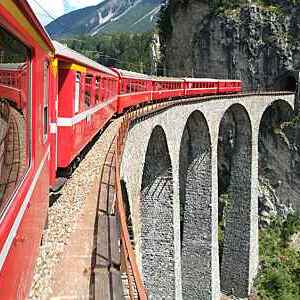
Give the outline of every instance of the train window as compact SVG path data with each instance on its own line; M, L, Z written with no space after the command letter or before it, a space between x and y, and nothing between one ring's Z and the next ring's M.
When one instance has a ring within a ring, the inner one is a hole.
M104 86L105 92L105 101L108 97L108 80L109 79L105 78Z
M121 94L125 94L126 92L126 84L124 80L123 79L121 83L122 87L122 91Z
M105 78L101 78L100 87L100 97L101 101L104 101L105 95L105 87L104 82L105 84Z
M97 76L95 80L95 103L99 103L100 99L100 76Z
M86 75L85 80L85 88L84 97L85 109L87 109L91 106L92 98L91 100L92 90L92 82L93 76L91 75Z
M77 113L79 112L80 104L80 97L81 87L80 89L81 83L81 74L80 72L76 72L75 90L74 101L74 112Z
M25 174L29 167L31 151L30 142L31 138L30 133L31 108L30 85L30 74L31 58L29 49L18 39L0 25L0 120L0 215L3 214L11 201L14 194L17 195L17 190L20 184L23 180Z
M48 118L49 120L48 113L48 102L49 98L48 94L49 86L49 63L50 62L46 61L44 63L44 93L43 112L43 127L44 142L47 138L48 132Z
M116 81L114 79L114 91L113 95L115 96L116 95L117 85Z

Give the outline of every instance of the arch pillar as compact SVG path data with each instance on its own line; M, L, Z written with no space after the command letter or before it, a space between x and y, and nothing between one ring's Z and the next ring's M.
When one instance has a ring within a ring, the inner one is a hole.
M248 294L250 294L252 286L253 286L253 282L257 274L259 262L259 257L258 220L258 188L259 184L258 179L258 128L257 124L253 124L252 129L252 147L251 178L251 191L250 214L250 236L249 259L249 271L248 290Z
M211 247L212 245L211 253L211 257L212 261L211 266L212 288L212 299L219 299L220 295L220 275L219 254L218 231L218 150L218 127L211 123L210 126L211 137L212 149L211 164L212 162L212 184L211 207L211 215L212 221L211 225L212 239ZM214 120L214 118L211 119Z
M172 167L166 137L162 127L156 126L153 130L147 148L142 179L141 192L141 246L141 262L143 266L143 275L145 286L148 289L150 298L163 299L175 299L175 293L174 231L173 212L173 180Z
M220 156L222 152L224 157L228 157L229 185L225 190L227 194L227 201L224 205L223 222L224 220L224 242L221 266L221 290L226 294L238 297L248 297L250 283L249 276L250 264L251 235L252 209L251 186L252 164L252 128L250 119L248 113L244 107L236 103L226 111L219 126L219 134L221 139L219 143L220 149L218 149Z
M181 257L182 285L183 299L210 299L212 286L211 267L212 260L211 255L212 226L211 209L211 188L212 184L211 179L211 146L210 135L207 123L203 115L198 111L194 111L189 117L182 135L179 159L180 205Z

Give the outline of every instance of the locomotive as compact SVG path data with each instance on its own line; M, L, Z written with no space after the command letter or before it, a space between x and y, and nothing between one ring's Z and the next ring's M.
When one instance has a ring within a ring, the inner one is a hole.
M156 77L114 68L107 68L70 49L66 46L51 40L26 0L2 0L0 4L0 177L0 299L25 299L29 293L35 261L47 215L49 192L49 188L56 189L58 178L58 170L66 170L68 175L76 166L81 156L82 151L98 132L117 114L121 114L128 109L137 105L155 100L163 101L179 98L206 95L211 95L241 92L242 82L238 80L221 80L205 78L178 78Z

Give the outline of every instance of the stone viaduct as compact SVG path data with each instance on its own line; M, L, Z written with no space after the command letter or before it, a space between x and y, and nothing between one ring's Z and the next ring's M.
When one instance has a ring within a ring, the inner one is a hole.
M249 295L258 267L258 143L261 121L267 110L285 111L290 117L293 113L295 96L291 94L262 94L243 96L229 96L207 100L201 99L197 102L176 106L136 121L130 129L125 147L121 170L123 184L130 208L137 259L146 287L149 291L151 299L219 299L221 291L243 299ZM230 201L224 213L225 222L224 241L221 260L219 260L218 221L218 145L222 139L226 139L230 147L232 143L232 155L231 172L228 192ZM236 125L229 130L225 130L226 116L230 115Z

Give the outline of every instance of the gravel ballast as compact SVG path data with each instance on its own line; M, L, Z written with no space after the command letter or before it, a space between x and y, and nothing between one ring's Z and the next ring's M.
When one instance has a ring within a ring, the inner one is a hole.
M94 144L71 177L66 183L60 192L59 198L49 207L48 224L48 228L44 230L43 244L41 245L34 272L34 276L29 299L49 299L52 292L53 277L56 267L60 261L64 251L65 245L67 245L71 234L90 190L94 181L100 177L101 172L106 153L113 138L116 133L117 127L119 120L114 120L105 130Z

